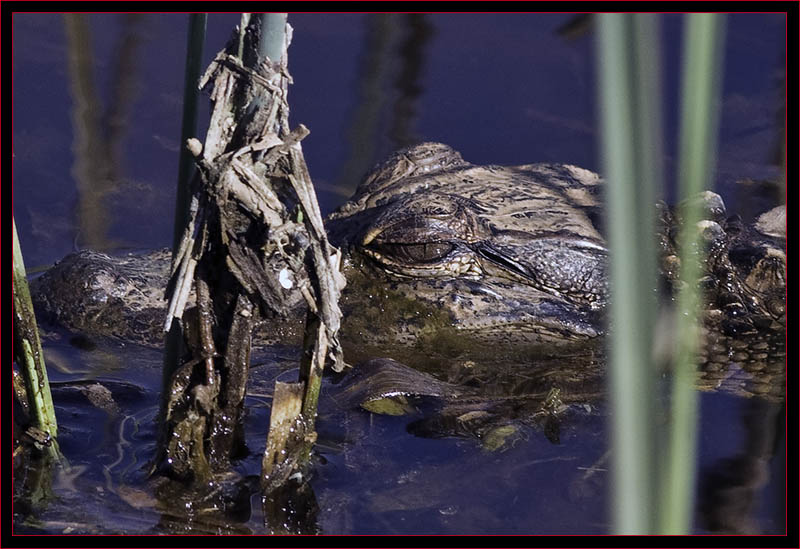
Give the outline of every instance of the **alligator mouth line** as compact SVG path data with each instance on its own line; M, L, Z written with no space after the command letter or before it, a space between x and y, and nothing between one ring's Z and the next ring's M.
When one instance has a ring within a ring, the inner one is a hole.
M589 341L595 339L601 334L601 330L585 325L579 330L573 325L571 330L553 323L544 323L532 318L523 320L487 319L480 321L466 322L454 326L457 332L479 338L483 336L490 337L493 333L504 332L515 335L510 337L524 340L528 336L549 337L555 339L566 339L574 341Z
M484 244L485 245L478 245L473 248L478 255L486 259L492 263L508 271L521 277L526 281L535 282L535 278L531 275L530 270L513 260L499 252Z

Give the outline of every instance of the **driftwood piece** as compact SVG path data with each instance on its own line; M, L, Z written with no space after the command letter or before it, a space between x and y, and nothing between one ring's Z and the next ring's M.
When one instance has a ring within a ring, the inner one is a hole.
M309 132L305 125L289 131L287 93L291 79L286 68L286 51L279 61L258 57L254 46L261 31L261 17L252 17L244 30L234 37L212 62L200 82L201 88L210 87L213 110L204 145L191 138L187 143L197 162L189 220L174 260L166 298L170 301L164 330L168 332L177 318L184 326L192 317L198 325L183 332L197 334L165 386L164 422L157 465L168 474L188 480L205 481L216 471L224 470L243 446L241 423L253 327L263 315L289 314L299 291L309 308L306 339L312 343L304 355L301 371L303 406L291 408L296 421L307 427L302 438L307 450L313 437L313 414L308 402L316 404L320 374L327 359L336 370L341 369L341 351L337 336L340 320L338 297L345 280L338 271L339 252L328 244L319 208L299 143ZM197 314L183 316L192 286L197 291ZM273 460L272 471L293 469L296 465ZM286 49L291 39L291 26L286 25Z

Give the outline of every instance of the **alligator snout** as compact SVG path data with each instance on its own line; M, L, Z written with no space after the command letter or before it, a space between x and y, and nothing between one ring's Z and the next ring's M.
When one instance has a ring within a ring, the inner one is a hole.
M606 276L607 254L605 247L590 241L552 238L538 238L530 237L514 246L502 243L503 239L499 237L496 242L482 242L474 246L474 250L483 261L484 270L487 274L518 279L541 291L578 303L588 304L596 308L602 307L606 303L608 290Z

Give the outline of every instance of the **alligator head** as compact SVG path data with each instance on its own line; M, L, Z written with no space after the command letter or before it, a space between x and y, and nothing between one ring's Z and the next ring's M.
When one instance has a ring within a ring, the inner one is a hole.
M343 341L352 340L356 346L424 344L428 351L454 345L462 349L492 352L497 346L551 348L553 344L591 342L603 331L603 313L607 299L606 274L607 248L600 230L602 181L597 174L574 166L555 164L534 164L511 167L471 165L449 146L426 142L394 154L367 175L352 198L325 221L331 243L345 251L343 267L348 282L341 299L345 315ZM168 270L166 253L117 259L86 252L66 259L34 283L37 310L56 320L81 330L154 343L160 340L164 303L160 299ZM752 317L779 324L783 319L785 255L780 246L767 242L774 230L762 230L758 239L725 219L724 205L716 194L707 194L708 214L702 225L710 251L707 269L717 300L735 322ZM671 237L675 223L668 210L662 209L662 269L667 281L676 282Z
M480 344L508 342L564 342L592 338L600 333L600 317L607 295L605 275L607 251L604 240L594 223L599 209L599 178L591 172L571 166L542 164L508 167L471 165L446 144L426 143L399 152L368 174L350 201L329 217L327 225L331 243L348 251L345 266L348 287L343 298L344 310L362 330L361 335L371 338L381 334L407 341L451 330Z

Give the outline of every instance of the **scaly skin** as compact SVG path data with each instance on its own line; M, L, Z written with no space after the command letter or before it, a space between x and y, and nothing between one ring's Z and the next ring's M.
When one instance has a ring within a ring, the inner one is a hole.
M602 179L595 173L570 165L537 164L509 167L471 165L446 144L426 143L398 152L368 173L351 200L326 219L330 241L344 251L344 272L348 282L341 301L345 315L343 341L368 353L397 346L405 363L409 348L424 354L447 347L451 356L493 355L502 347L527 356L555 347L586 345L603 334L603 315L608 296L606 280L607 248L602 232ZM785 236L777 209L761 217L755 228L744 228L736 218L728 218L721 198L712 192L701 195L706 215L699 227L709 253L705 266L707 338L706 360L720 364L734 353L729 338L748 339L760 356L785 338ZM117 259L87 251L69 256L32 284L37 313L78 330L150 344L160 344L165 309L162 294L168 272L168 253L162 252ZM661 205L661 268L667 288L676 283L678 260L674 250L674 236L681 221ZM288 341L302 329L302 314L296 314L299 322L269 326L270 341Z

